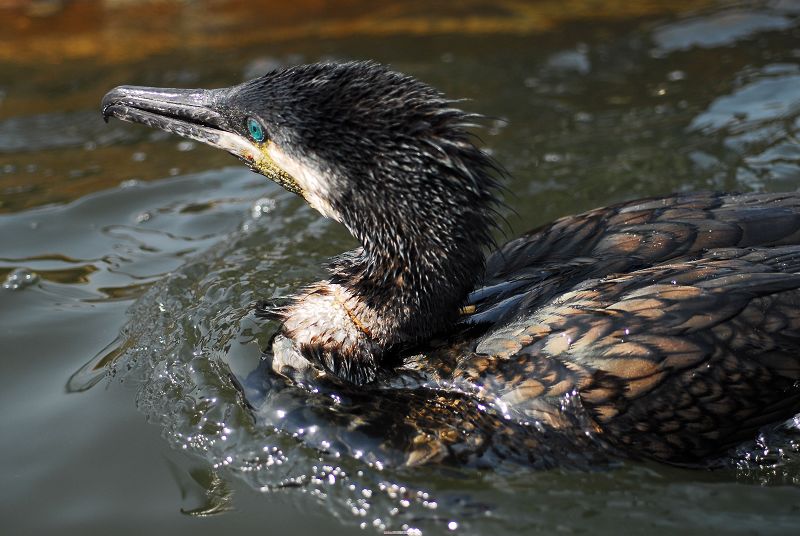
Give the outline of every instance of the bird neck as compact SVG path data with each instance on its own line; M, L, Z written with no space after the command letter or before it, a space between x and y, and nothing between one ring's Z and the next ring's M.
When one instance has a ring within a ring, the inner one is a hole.
M328 265L330 277L306 288L284 312L284 332L304 355L338 377L357 384L367 383L396 351L426 340L455 323L467 295L483 275L485 242L488 234L482 218L476 219L474 206L456 210L427 206L423 217L401 212L380 215L364 212L354 218L344 214L342 221L360 242L362 247L331 259Z
M373 313L361 322L383 348L423 340L453 323L467 295L484 272L484 242L474 236L475 221L470 222L467 214L447 212L444 207L427 207L430 215L422 218L400 213L376 215L374 221L348 226L361 245L359 249L334 259L330 262L331 282L341 286L350 295L357 297L360 309L367 309Z

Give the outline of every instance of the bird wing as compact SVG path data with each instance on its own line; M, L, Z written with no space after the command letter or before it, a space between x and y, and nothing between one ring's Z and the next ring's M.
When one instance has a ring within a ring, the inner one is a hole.
M614 258L623 257L631 260L631 264L652 265L714 248L765 246L800 244L800 194L793 192L774 194L753 193L743 194L728 194L699 192L633 201L596 209L578 215L565 217L523 235L505 244L487 259L487 284L504 281L531 268L581 258L601 259L605 263ZM626 271L611 266L608 273Z
M587 281L537 308L534 314L490 331L477 346L477 353L461 362L454 375L481 387L481 394L527 415L557 425L559 411L552 401L575 391L603 434L622 448L635 445L637 450L663 460L684 461L701 458L752 435L758 427L800 411L800 279L800 246L785 246L768 248L732 248L708 250L699 255L627 273ZM781 233L764 230L760 236L771 234L777 242Z
M747 194L735 195L712 193L677 194L664 198L647 199L624 203L557 220L507 243L488 258L483 286L471 294L469 302L477 312L468 319L472 323L506 323L516 315L525 317L562 292L587 279L604 277L616 273L625 273L678 259L698 258L713 248L774 246L800 244L800 194L791 192L780 194Z

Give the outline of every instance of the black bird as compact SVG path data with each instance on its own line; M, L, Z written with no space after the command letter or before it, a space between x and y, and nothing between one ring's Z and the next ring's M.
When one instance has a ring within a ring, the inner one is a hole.
M485 257L492 240L502 169L473 143L469 130L483 118L463 111L431 86L372 62L310 64L277 71L231 88L211 90L119 86L103 97L102 115L145 124L230 151L253 169L298 194L323 215L342 223L362 246L329 261L329 278L309 285L280 306L261 309L282 319L282 335L274 344L276 370L306 369L355 386L397 379L401 369L440 389L501 407L502 412L558 431L574 422L563 407L563 396L577 397L597 437L630 455L677 463L697 463L755 435L759 427L788 418L800 410L800 194L725 194L711 193L681 194L629 202L561 219L511 241ZM459 439L441 433L431 454L409 456L409 463L442 458Z

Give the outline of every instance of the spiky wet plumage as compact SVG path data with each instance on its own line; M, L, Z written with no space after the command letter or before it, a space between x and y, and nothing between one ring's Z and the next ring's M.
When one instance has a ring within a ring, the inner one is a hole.
M361 394L388 387L368 384L383 370L397 402L410 404L403 428L421 431L406 445L407 463L474 459L487 453L490 438L479 426L511 417L516 424L501 431L520 437L518 455L534 464L545 443L554 451L599 444L627 455L684 463L702 460L755 433L759 426L793 415L800 407L800 194L685 194L625 203L557 221L509 242L490 256L484 268L484 251L490 243L499 168L473 144L467 130L474 118L427 85L370 62L316 64L286 69L226 90L167 90L121 87L104 98L104 113L162 128L224 148L306 198L312 206L345 225L362 246L329 262L330 278L310 285L276 310L297 364L310 362L356 387ZM270 146L257 146L246 140L245 119L255 117L264 125ZM362 422L372 430L384 430L383 413L365 413ZM273 177L275 162L263 165L261 149L289 167ZM467 299L474 312L458 323L458 309ZM490 404L503 410L488 421L481 405ZM426 394L438 401L428 409ZM430 342L435 333L447 341ZM416 345L416 356L403 352Z
M298 160L311 163L324 176L328 193L326 199L333 213L361 244L360 248L329 261L330 281L315 285L284 315L290 325L287 335L300 342L303 351L342 378L360 383L371 379L387 353L424 340L453 324L467 295L481 277L486 246L491 243L498 174L502 173L494 162L473 144L467 129L479 116L463 112L436 90L408 76L393 72L375 63L359 62L340 64L317 64L278 71L244 85L232 102L263 119L269 137ZM338 338L323 326L312 336L303 337L303 332L315 328L311 323L290 326L306 310L315 317L306 298L334 293L331 285L347 292L342 298L359 325L347 339Z

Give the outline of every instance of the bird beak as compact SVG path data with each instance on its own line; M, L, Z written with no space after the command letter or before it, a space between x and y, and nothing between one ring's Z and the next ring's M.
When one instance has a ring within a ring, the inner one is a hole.
M301 189L293 177L275 163L270 155L271 142L256 143L236 132L220 110L224 108L230 89L181 89L132 86L119 86L108 92L102 99L102 113L105 120L112 116L125 121L138 123L169 132L225 150L244 161L252 170L265 176L292 192L302 195Z
M262 150L247 139L231 130L227 120L216 108L227 90L219 90L157 88L134 86L119 86L108 92L102 100L102 111L105 121L111 116L126 121L139 123L213 146L225 150L247 162L251 167L262 158Z

